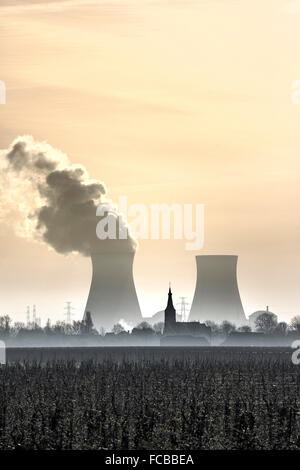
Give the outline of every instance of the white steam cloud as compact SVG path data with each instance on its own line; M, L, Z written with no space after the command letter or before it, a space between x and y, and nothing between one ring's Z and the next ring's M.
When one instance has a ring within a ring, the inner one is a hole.
M32 136L24 136L16 138L7 150L0 151L0 182L1 186L0 201L0 214L2 221L12 226L19 236L32 238L46 243L60 253L78 252L87 256L92 252L121 251L134 251L136 247L134 240L129 237L125 240L99 240L96 235L96 226L99 219L96 215L96 207L102 203L109 207L113 207L105 200L106 188L102 182L90 179L86 170L82 165L71 164L67 156L47 143L35 141Z

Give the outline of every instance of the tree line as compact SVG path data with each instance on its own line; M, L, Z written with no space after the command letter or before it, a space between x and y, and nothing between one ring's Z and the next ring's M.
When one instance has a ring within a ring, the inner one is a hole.
M131 330L127 330L124 326L119 323L115 324L110 331L106 331L102 327L98 332L94 327L90 312L86 312L85 318L81 321L73 321L69 323L64 321L58 321L52 325L49 318L44 327L35 322L30 322L27 324L20 322L13 322L10 316L6 315L0 316L0 338L4 339L9 337L18 338L23 338L29 335L41 335L49 337L78 336L113 336L124 337L128 335L147 337L156 336L160 336L163 334L164 322L159 322L152 325L146 321L142 321ZM300 333L300 315L294 316L289 323L285 322L277 322L276 315L266 312L258 316L255 322L255 327L251 328L248 324L238 327L228 321L223 321L220 325L210 321L205 322L211 329L212 335L226 337L233 333L247 333L256 332L268 335L287 336L291 333Z

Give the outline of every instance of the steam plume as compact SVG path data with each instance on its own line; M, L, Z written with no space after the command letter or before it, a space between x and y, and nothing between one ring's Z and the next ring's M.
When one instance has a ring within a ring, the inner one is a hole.
M45 142L37 142L30 136L22 136L14 140L9 148L0 152L1 164L1 213L2 219L14 226L18 235L34 238L44 242L60 253L78 252L86 256L94 252L119 251L135 251L135 242L129 237L125 240L99 240L96 235L96 226L99 219L96 215L96 209L99 204L105 204L109 210L116 211L106 197L106 188L102 182L90 179L86 170L82 165L71 164L67 156ZM124 223L120 217L116 214L118 223Z

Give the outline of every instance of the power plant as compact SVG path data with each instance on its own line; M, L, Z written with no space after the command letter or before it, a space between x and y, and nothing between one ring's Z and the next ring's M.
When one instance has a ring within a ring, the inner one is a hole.
M90 312L94 326L98 331L102 327L107 330L112 328L114 324L119 323L121 319L125 320L127 324L133 326L142 321L142 317L133 278L133 263L135 252L120 252L94 253L91 255L93 274L89 294L85 310Z
M109 330L123 319L131 328L143 320L140 309L133 278L133 269L134 251L115 251L117 252L95 253L91 255L93 272L91 284L85 312L90 312L94 326L99 332L101 328ZM247 324L247 322L239 293L237 281L237 256L227 255L201 255L196 257L197 271L196 287L188 321L191 327L197 322L203 323L208 320L219 324L226 320L238 326ZM182 330L184 324L186 330L188 323L176 323L176 331Z
M226 320L238 326L243 325L247 323L239 292L237 281L237 263L238 257L230 255L201 255L196 257L197 271L197 276L196 287L189 317L189 321L195 321L204 322L209 320L219 324Z

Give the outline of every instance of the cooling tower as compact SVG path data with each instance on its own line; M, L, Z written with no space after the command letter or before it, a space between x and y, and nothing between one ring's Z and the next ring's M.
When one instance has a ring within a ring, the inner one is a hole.
M141 313L135 288L133 277L133 268L134 252L119 252L115 253L95 253L91 255L93 271L91 285L85 311L90 311L94 326L99 331L101 327L109 330L123 318L127 323L133 326L142 321Z
M240 326L248 323L247 322L241 301L237 283L237 256L211 255L209 256L196 256L197 270L197 278L196 287L189 318L189 321L196 321L204 322L208 320L213 321L219 324L226 320Z

